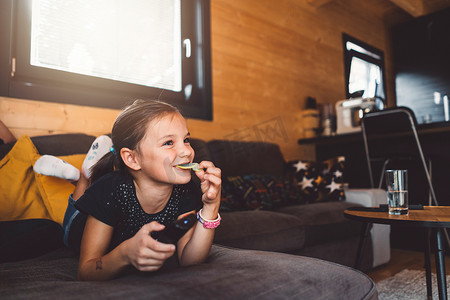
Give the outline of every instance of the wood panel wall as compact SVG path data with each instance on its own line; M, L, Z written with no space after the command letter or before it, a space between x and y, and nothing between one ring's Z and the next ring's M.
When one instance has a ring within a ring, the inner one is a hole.
M391 102L394 94L388 24L392 23L385 16L393 11L393 5L387 0L339 0L327 1L322 5L312 5L303 0L211 0L212 63L213 101L213 121L187 120L193 137L205 139L224 139L269 141L279 144L287 159L314 159L313 148L298 145L297 140L303 137L300 116L307 96L315 97L319 103L332 103L345 98L345 87L342 38L343 32L385 51L387 66L387 89ZM17 136L24 134L35 135L68 132L83 132L98 135L109 131L119 111L106 109L6 98L0 98L0 117Z

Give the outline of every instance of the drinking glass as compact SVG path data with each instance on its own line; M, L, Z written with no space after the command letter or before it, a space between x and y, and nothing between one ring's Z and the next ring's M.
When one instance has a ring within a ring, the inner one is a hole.
M407 170L386 170L385 173L387 192L388 204L389 210L389 214L394 215L408 215L408 184L407 180L408 174Z

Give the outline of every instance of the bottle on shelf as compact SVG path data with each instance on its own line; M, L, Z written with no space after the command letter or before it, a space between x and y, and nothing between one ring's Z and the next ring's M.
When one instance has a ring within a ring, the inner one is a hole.
M336 119L335 115L333 111L333 105L328 103L327 104L323 104L321 107L321 127L322 135L325 136L330 136L335 134L336 130Z
M301 122L303 134L303 138L311 138L316 136L319 128L319 111L317 110L317 106L316 99L312 97L308 97L306 100L306 105L305 109L301 113Z

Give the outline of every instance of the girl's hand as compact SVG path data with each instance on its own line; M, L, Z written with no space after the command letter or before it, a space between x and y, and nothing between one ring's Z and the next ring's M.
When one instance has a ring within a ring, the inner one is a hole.
M137 269L141 271L155 271L161 268L165 261L174 254L176 247L171 244L166 244L156 241L150 236L151 232L163 230L165 226L154 221L145 225L137 232L135 236L126 241L126 254L130 263Z
M203 195L202 200L205 205L212 204L220 204L221 188L221 171L219 168L215 167L213 163L209 161L203 161L198 165L202 170L195 173L201 181L201 188Z
M221 196L221 170L215 166L211 161L202 161L199 165L202 171L196 171L195 173L201 181L201 185L203 206L201 210L202 217L208 220L216 220L219 216L219 212ZM196 224L191 235L187 235L181 238L178 244L178 252L180 264L183 266L200 263L205 261L209 254L214 237L215 230L213 229L206 228L196 222Z

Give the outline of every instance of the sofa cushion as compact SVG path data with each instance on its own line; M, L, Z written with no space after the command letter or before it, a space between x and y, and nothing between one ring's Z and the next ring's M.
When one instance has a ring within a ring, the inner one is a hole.
M330 201L334 201L345 200L344 185L345 158L345 157L340 156L324 162L326 166L323 176L323 184L318 188L322 193L324 198Z
M285 161L278 145L264 142L246 142L217 140L208 141L208 147L211 154L211 157L217 166L222 169L222 177L252 174L264 174L283 175L285 168Z
M30 220L25 220L5 222L0 222L0 263L16 261L37 257L62 246L62 229L60 225L53 221L41 219L28 219Z
M211 161L211 156L206 142L200 139L191 138L190 141L191 147L194 149L195 153L195 159L194 157L195 162L200 162L205 160L210 161Z
M39 218L52 219L39 192L32 167L32 156L36 155L37 151L29 137L24 135L16 142L11 150L0 162L0 221L8 221Z
M305 227L300 219L292 215L268 211L257 210L259 211L238 211L230 213L223 213L222 218L221 225L216 229L215 242L223 245L247 249L254 249L271 251L288 252L294 251L302 248L305 240Z
M36 183L46 208L50 215L52 220L62 226L65 213L66 212L69 195L73 193L75 189L75 185L64 179L51 176L47 176L40 174L34 172ZM57 157L61 159L78 169L81 170L82 164L86 156L85 154L73 154L75 155L59 156ZM37 154L32 158L32 163L34 166L35 161L42 156Z
M95 136L83 134L63 134L51 135L32 137L31 139L38 151L41 155L45 154L57 156L62 156L74 154L86 154L89 150L91 145L95 139Z
M335 202L312 203L307 205L301 205L282 207L276 210L277 212L297 217L305 227L305 246L313 245L323 243L326 241L331 241L343 239L360 234L361 225L357 222L345 218L343 210L356 205L353 203L337 201Z
M208 260L204 263L185 267L162 269L155 272L125 274L113 280L101 282L76 280L78 258L69 251L55 251L43 257L23 262L5 263L0 267L0 293L4 299L86 299L93 298L116 299L247 299L364 299L368 300L377 299L376 286L368 276L354 269L317 259L279 253L232 249L213 245Z
M358 245L360 240L360 234L339 240L339 242L333 241L323 241L323 243L315 245L306 246L299 251L293 254L304 256L312 257L334 262L346 266L354 267L357 256ZM373 247L370 246L372 241L369 234L368 239L364 248L364 252L362 256L360 268L359 270L366 273L373 269Z
M332 159L320 162L306 161L297 160L288 162L286 176L297 184L303 200L307 203L322 201L337 201L345 199L344 189L343 185L344 181L344 169L345 157L337 157Z
M15 142L10 142L12 143L0 144L0 160L4 158L5 157L7 153L9 153L13 146L14 146Z
M40 157L34 145L28 136L24 135L15 143L12 149L0 162L0 176L2 179L0 182L0 202L2 209L0 215L0 221L7 221L31 219L49 219L61 224L66 210L68 197L73 191L75 186L66 180L54 177L46 176L33 172L33 166L36 160ZM58 156L80 170L85 154L76 154L78 155Z

